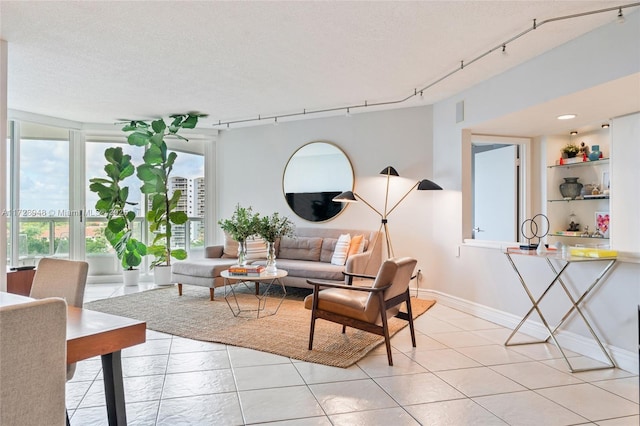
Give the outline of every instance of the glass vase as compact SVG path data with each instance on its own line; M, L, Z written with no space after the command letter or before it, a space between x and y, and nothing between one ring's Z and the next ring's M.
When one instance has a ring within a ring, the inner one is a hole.
M266 267L265 271L269 274L277 274L276 259L275 242L267 242L267 254Z
M247 264L246 254L247 255L246 241L238 241L239 246L238 247L238 265L242 266L246 266Z

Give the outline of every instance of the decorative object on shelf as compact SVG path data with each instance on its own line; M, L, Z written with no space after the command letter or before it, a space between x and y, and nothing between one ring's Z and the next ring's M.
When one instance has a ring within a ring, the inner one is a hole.
M569 216L569 227L566 231L573 232L579 231L579 223L576 215L572 212Z
M276 211L273 215L260 218L257 224L257 234L261 236L267 243L267 253L266 272L269 274L273 274L277 273L275 243L277 239L284 237L293 237L295 226L286 216L281 216Z
M520 228L522 236L527 240L527 245L520 245L520 249L527 250L537 250L542 243L541 239L547 235L549 231L549 220L547 216L543 214L537 214L530 219L523 221ZM535 238L539 239L537 243L532 243L531 240Z
M602 180L601 184L602 192L605 196L610 194L610 176L609 171L603 171L602 174Z
M609 238L610 216L609 212L595 212L595 222L596 230L592 236L602 238Z
M562 157L565 158L575 158L580 151L580 148L575 144L572 142L570 142L561 149Z
M232 217L229 219L220 220L218 223L223 231L227 232L233 239L239 243L238 254L238 264L242 266L246 265L247 261L246 256L246 239L256 234L258 230L259 216L257 213L253 213L252 207L241 207L240 204L237 204Z
M600 149L599 145L592 145L591 151L588 155L590 161L596 161L602 158L602 153Z
M568 177L564 178L565 182L560 184L559 189L561 194L563 198L568 199L574 199L580 195L583 187L582 183L578 182L579 177Z
M361 201L381 217L381 224L378 232L384 231L388 259L395 256L393 250L387 224L388 220L387 217L414 189L421 190L442 190L442 187L430 180L424 179L415 183L399 200L392 208L388 209L389 181L391 176L400 176L394 167L387 166L379 173L386 176L386 186L384 210L381 212L375 208L361 196L351 191L345 191L334 198L333 201L345 202L347 203ZM377 243L377 237L372 246L373 248Z

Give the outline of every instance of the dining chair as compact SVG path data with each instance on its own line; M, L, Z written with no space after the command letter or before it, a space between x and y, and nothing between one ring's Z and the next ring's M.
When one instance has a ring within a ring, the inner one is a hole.
M66 338L67 306L61 298L47 298L42 300L38 300L6 306L0 308L0 334L2 342L0 346L0 425L45 425L60 426L65 424Z
M63 259L51 258L43 258L38 262L31 289L30 297L38 299L49 297L59 297L65 299L68 305L82 308L88 270L88 263L83 261L75 261Z
M76 261L54 258L43 258L38 262L31 289L30 297L38 299L50 297L59 297L64 299L68 304L82 309L88 271L88 263L83 261ZM75 374L76 364L67 364L67 381L71 380ZM67 425L69 425L69 420L67 416Z
M343 325L342 333L346 333L346 327L351 327L379 335L384 337L389 365L393 366L388 323L388 319L394 316L409 322L412 344L416 348L415 336L409 290L409 284L417 263L416 259L407 257L389 259L383 262L376 276L370 276L351 274L359 278L368 278L372 280L369 285L351 285L325 281L307 280L309 284L313 286L313 293L305 298L305 308L312 310L308 350L312 350L316 319L322 319ZM400 312L402 303L406 304L407 312Z

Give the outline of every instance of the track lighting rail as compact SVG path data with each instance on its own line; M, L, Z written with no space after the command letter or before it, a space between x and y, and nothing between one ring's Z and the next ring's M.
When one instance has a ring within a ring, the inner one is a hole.
M278 119L291 117L340 111L346 111L348 116L353 110L368 107L387 106L399 104L403 103L419 95L422 96L424 92L455 74L463 70L497 50L506 53L506 46L529 33L538 29L542 26L551 23L584 17L613 11L617 11L618 21L623 22L624 18L622 13L623 9L631 8L640 6L640 1L628 4L557 17L550 18L540 22L534 19L531 27L504 41L478 56L468 61L460 60L460 66L425 86L420 89L416 89L406 97L394 100L376 102L370 103L366 100L362 103L330 108L309 110L305 109L301 112L296 112L266 116L257 115L259 117L225 121L219 121L212 125L220 129L225 128L230 129L232 124L237 124L260 121L271 121L275 124L279 123Z

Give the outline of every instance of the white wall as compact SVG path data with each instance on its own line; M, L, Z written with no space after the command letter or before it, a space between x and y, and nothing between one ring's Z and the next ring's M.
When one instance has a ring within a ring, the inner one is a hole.
M7 159L7 68L8 46L6 41L0 39L0 162L2 173L0 173L0 212L6 211L7 186L5 166ZM0 214L0 230L3 230L0 234L0 259L6 259L6 231L7 220L6 215ZM1 261L2 265L0 271L0 291L6 291L6 261Z
M460 257L454 255L463 240L461 223L462 211L462 178L463 174L461 152L463 130L472 131L474 126L488 120L640 71L640 12L627 15L627 21L623 26L615 23L602 27L481 84L434 105L434 178L443 186L451 190L439 209L434 212L434 221L439 224L433 230L435 262L438 266L430 289L451 298L478 304L476 308L485 312L494 309L514 319L523 315L530 305L514 273L501 250L462 245ZM617 360L637 372L637 338L636 319L640 288L640 264L631 262L621 263L588 302L588 310L605 342L622 351ZM640 169L611 161L612 175L623 175L632 182L640 182ZM553 315L563 314L564 309L559 296L550 298L549 312ZM456 103L462 100L465 104L465 122L455 124ZM588 335L582 326L573 321L568 329L579 337ZM540 264L525 265L525 271L535 278L540 276ZM624 151L623 141L613 140L614 150ZM570 274L570 283L577 285L584 277ZM540 175L532 184L539 186L545 182ZM616 227L625 227L624 223L617 222ZM639 216L637 208L631 215ZM626 142L637 144L637 139Z
M289 217L300 227L327 226L338 228L359 228L378 229L381 219L363 203L351 204L336 219L324 224L308 222L296 217L285 202L282 185L284 167L292 154L305 143L321 140L332 142L344 150L354 166L355 191L380 211L384 206L385 178L378 173L387 166L394 166L401 176L391 180L390 203L397 201L420 179L433 177L432 166L432 106L411 108L291 122L281 121L278 126L271 125L222 131L217 144L218 208L218 219L229 217L237 203L248 206L263 214L270 214L276 211ZM396 256L413 255L419 259L419 267L424 271L431 269L432 249L432 205L439 204L445 191L413 191L389 217L389 227Z
M462 245L462 179L461 134L472 132L474 125L580 90L640 71L640 13L628 14L626 25L612 24L596 30L479 85L433 106L429 106L291 122L221 132L218 140L216 165L218 184L217 219L230 216L236 203L253 206L256 211L267 214L277 211L294 219L298 226L364 227L375 229L379 226L379 218L362 203L349 206L343 214L326 224L313 224L294 217L285 202L282 192L282 173L289 156L299 147L311 141L327 140L341 147L351 159L356 179L355 190L376 207L383 206L384 179L377 174L384 166L393 165L405 179L396 180L392 188L392 199L396 200L419 179L429 178L441 185L445 191L412 193L390 217L389 224L396 254L417 256L424 277L419 286L424 295L444 299L466 310L507 325L514 325L530 306L523 290L501 250ZM596 330L611 347L617 362L625 368L637 371L637 338L635 317L640 291L640 264L621 262L589 301L588 313L593 317ZM545 204L541 189L545 183L545 137L534 138L532 179L533 207L539 209ZM574 320L569 323L569 348L598 358L593 345L587 340L585 327ZM567 281L571 288L578 287L595 269L587 267L572 274ZM551 318L563 314L566 307L556 293L551 293L549 308ZM465 122L455 124L456 102L465 100ZM540 265L524 263L524 273L540 277ZM639 170L635 168L633 178L637 183Z

